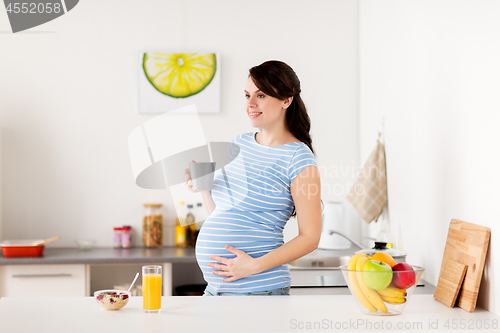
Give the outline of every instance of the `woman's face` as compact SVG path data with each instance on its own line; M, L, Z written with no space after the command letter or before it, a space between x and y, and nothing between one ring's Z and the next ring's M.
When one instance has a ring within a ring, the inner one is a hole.
M263 129L270 128L278 124L284 124L285 120L286 109L292 100L290 98L283 101L265 94L257 88L251 77L249 77L246 84L245 91L246 102L245 107L247 114L250 118L252 127L261 128Z

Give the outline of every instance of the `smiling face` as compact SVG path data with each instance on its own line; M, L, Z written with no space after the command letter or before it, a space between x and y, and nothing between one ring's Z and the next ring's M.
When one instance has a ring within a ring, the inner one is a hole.
M250 76L246 82L245 93L246 100L245 109L251 121L251 126L257 128L268 129L285 124L285 118L286 110L291 102L291 98L284 100L280 100L274 97L270 96L259 90Z

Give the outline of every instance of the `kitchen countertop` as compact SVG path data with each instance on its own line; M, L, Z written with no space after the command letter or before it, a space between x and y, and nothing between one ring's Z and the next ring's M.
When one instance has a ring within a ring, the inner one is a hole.
M0 252L0 265L16 265L39 264L85 264L138 263L191 262L196 263L195 253L195 249L191 247L182 248L178 247L169 247L153 248L135 247L128 249L100 248L94 248L89 251L83 251L76 248L67 248L45 247L43 256L39 257L23 258L5 258ZM339 256L352 255L356 249L340 250L335 251L318 249L307 256Z
M0 320L1 330L9 333L42 332L71 332L75 333L102 332L187 332L281 332L314 331L325 331L364 330L393 331L416 330L422 332L467 331L488 325L486 331L499 332L500 317L481 308L476 308L475 312L469 313L459 308L450 308L433 299L432 295L413 295L402 314L395 316L375 316L365 315L360 312L352 296L299 295L297 296L249 296L214 297L198 296L162 297L162 312L157 314L147 314L142 311L142 297L132 297L126 307L117 311L108 311L100 307L92 297L36 298L18 298L8 297L0 299ZM466 327L464 329L453 329L453 325Z
M134 247L129 249L95 248L89 251L83 251L76 248L53 248L49 247L44 250L44 256L33 258L5 258L0 253L0 265L36 265L59 264L125 264L136 263L140 264L147 263L196 263L195 248L164 247L151 249L142 247ZM291 267L292 285L296 294L311 294L311 287L323 287L321 293L336 294L350 294L345 282L338 269L325 269L305 270ZM326 256L333 255L340 256L353 254L353 249L334 251L317 249L308 256ZM415 293L433 294L436 287L421 279Z
M39 257L25 258L6 258L0 255L0 265L16 265L39 264L93 264L148 263L183 262L196 262L194 248L182 248L172 247L152 248L136 247L128 249L100 248L94 248L89 251L83 251L76 248L45 248L43 256Z

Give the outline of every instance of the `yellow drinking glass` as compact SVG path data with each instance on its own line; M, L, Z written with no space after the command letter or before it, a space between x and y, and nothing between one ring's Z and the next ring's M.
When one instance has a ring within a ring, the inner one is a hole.
M162 266L155 265L142 266L143 293L143 305L144 311L149 313L156 312L160 312L161 308L162 282Z

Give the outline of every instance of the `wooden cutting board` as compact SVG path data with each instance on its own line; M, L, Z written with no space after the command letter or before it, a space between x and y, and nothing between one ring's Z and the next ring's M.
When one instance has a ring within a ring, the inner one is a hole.
M451 219L440 272L440 279L454 273L448 271L450 265L446 262L450 260L458 263L467 266L466 272L457 299L457 305L461 308L469 312L473 312L476 306L479 289L489 242L491 233L489 228L453 219ZM434 297L439 300L439 294L434 293Z
M440 301L444 304L450 307L454 307L466 273L467 266L452 260L448 259L442 263L442 267L441 274L438 281L434 294L434 298Z

